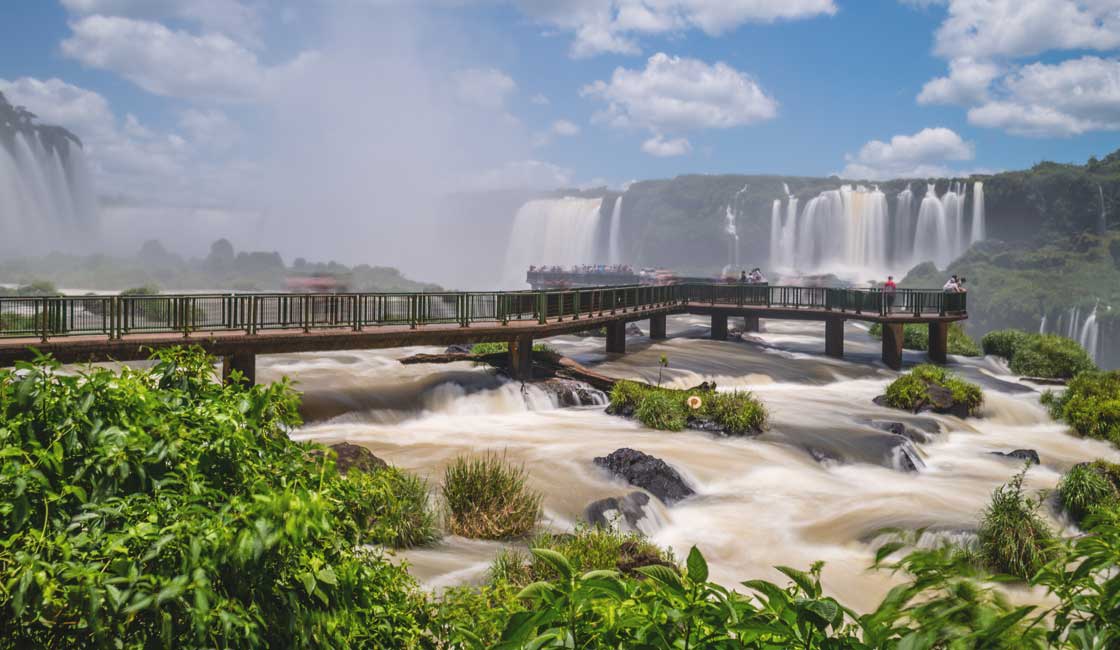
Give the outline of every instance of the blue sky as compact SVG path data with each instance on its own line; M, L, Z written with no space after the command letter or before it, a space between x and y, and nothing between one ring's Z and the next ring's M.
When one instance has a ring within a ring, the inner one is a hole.
M0 12L0 91L48 121L69 127L85 140L100 194L123 203L258 213L359 191L375 176L392 180L361 203L388 208L394 189L423 182L453 189L609 184L688 173L769 173L877 178L945 175L1026 167L1042 159L1077 163L1120 147L1120 0L365 0L30 0L8 2ZM301 182L316 189L306 195L290 190Z

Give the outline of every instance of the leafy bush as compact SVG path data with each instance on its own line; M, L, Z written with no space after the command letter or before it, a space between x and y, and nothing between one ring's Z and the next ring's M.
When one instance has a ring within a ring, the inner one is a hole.
M1120 447L1120 370L1107 371L1085 372L1074 378L1063 393L1046 392L1041 399L1048 407L1053 417L1064 421L1077 433L1082 436L1110 441Z
M749 391L719 392L712 390L681 390L656 387L638 382L624 380L616 382L611 392L609 412L624 415L633 415L645 426L661 430L678 431L692 425L705 430L717 429L729 435L746 435L761 432L766 426L768 417L765 407ZM699 408L692 408L689 404L690 399L699 400Z
M1016 351L1031 338L1031 334L1022 330L1014 329L1005 329L988 332L982 339L983 354L999 356L1009 360L1013 358Z
M580 526L574 532L562 534L542 533L530 540L528 548L546 548L563 554L577 570L586 571L602 569L617 570L631 575L638 567L660 564L667 566L675 566L672 552L658 547L639 534L621 532L611 528ZM517 549L513 549L500 554L491 565L490 578L493 583L506 582L522 587L534 581L554 579L558 577L551 565L530 553Z
M969 414L974 414L984 400L979 386L965 381L940 366L929 364L921 364L888 385L886 392L886 403L890 407L916 411L933 404L934 400L930 394L930 386L934 385L949 390L954 402L963 406Z
M1100 509L1120 507L1120 465L1098 460L1091 463L1079 463L1063 476L1058 486L1058 493L1063 507L1075 521L1080 522Z
M981 349L976 343L965 331L962 325L956 321L949 325L947 339L947 353L956 355L973 357L981 356ZM908 350L929 351L929 330L928 325L920 324L906 324L903 328L903 347ZM875 338L882 339L882 323L874 323L869 330L869 334Z
M425 544L437 538L435 514L430 506L428 485L424 480L393 467L389 467L371 472L352 470L331 484L330 498L338 504L355 544L379 544L400 548L407 548Z
M490 342L486 343L477 343L472 346L470 353L476 355L485 355L503 353L508 352L509 348L508 342ZM544 343L539 343L532 346L532 351L536 353L544 353L555 354L556 350Z
M1050 378L1072 378L1083 372L1097 369L1092 359L1080 344L1070 339L1055 335L1041 334L1030 335L1027 341L1016 349L1010 361L1010 370L1019 375Z
M991 570L1025 579L1032 578L1052 557L1056 539L1048 524L1037 514L1042 498L1035 499L1024 495L1022 489L1025 470L1017 475L1008 483L996 489L993 493L991 502L985 509L978 532L980 557Z
M346 534L344 504L330 498L339 476L330 460L312 453L313 445L291 441L286 433L298 423L297 396L286 383L263 386L223 386L214 380L213 360L197 350L165 350L152 370L90 368L76 374L63 374L46 358L0 375L0 546L0 646L47 648L118 647L327 648L418 647L425 636L431 608L407 572L355 547Z
M526 535L534 528L541 512L542 495L527 487L527 475L523 467L515 467L497 455L487 454L481 457L470 458L459 456L446 468L442 492L447 509L449 530L458 536L482 539L506 539Z

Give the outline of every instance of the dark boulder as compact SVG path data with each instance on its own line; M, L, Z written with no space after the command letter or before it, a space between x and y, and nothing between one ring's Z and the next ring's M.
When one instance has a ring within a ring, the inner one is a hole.
M336 467L340 472L345 473L351 469L367 472L372 472L388 467L387 463L373 454L370 450L364 447L346 442L330 445L330 449L336 453Z
M683 479L678 472L662 460L639 451L627 448L621 448L604 457L595 457L594 463L633 485L644 489L668 505L694 495L694 491Z
M928 434L904 423L896 421L873 420L869 423L877 429L897 435L905 437L916 443L925 443L929 442L930 438Z
M471 354L473 346L466 344L455 344L448 346L445 350L445 354Z
M1000 452L998 451L990 452L991 454L1008 458L1017 459L1023 461L1027 461L1036 465L1040 465L1040 458L1036 450L1030 449L1017 449L1010 452Z
M625 334L628 336L637 336L639 337L644 335L643 330L635 323L631 322L626 325L625 330Z
M608 400L607 396L601 391L583 382L556 378L534 382L534 385L551 394L559 405L565 407L592 406L605 404Z
M615 528L623 532L640 532L639 523L646 518L647 514L645 509L649 502L649 497L645 492L634 491L622 497L609 497L592 502L584 510L584 517L589 524L600 527L609 528Z

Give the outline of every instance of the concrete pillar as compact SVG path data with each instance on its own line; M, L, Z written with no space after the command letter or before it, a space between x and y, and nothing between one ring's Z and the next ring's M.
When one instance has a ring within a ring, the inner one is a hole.
M622 320L610 322L606 325L607 336L606 337L606 351L609 353L625 353L626 343L626 323Z
M830 317L825 320L825 329L826 355L835 358L843 358L844 352L844 318Z
M903 336L903 323L883 323L882 332L882 360L889 367L896 370L900 370L902 366Z
M940 322L932 322L928 324L928 337L929 341L928 356L931 361L938 364L943 364L947 363L948 331L949 327L948 323Z
M223 357L222 378L224 384L230 384L231 373L236 370L241 373L248 386L256 385L256 375L255 354L250 352L235 352L234 354Z
M746 316L744 319L744 325L743 332L760 332L760 319L756 316Z
M713 314L711 317L711 338L714 340L727 340L728 336L728 318L726 314Z
M519 336L509 343L510 367L510 374L513 379L525 381L532 379L532 355L533 339L529 336Z
M666 324L667 318L665 314L661 314L659 315L651 316L649 320L649 339L664 339L667 337L666 330Z

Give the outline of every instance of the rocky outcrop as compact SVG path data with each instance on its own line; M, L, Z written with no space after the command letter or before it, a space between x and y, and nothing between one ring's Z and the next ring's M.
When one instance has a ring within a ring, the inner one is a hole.
M871 420L871 426L883 431L907 438L913 442L918 443L925 443L929 442L931 438L929 434L905 423L896 421L876 420Z
M927 398L912 412L916 413L929 412L955 416L963 419L970 416L968 405L958 402L953 398L952 391L934 383L927 383ZM880 395L872 399L874 403L883 407L892 408L887 402L886 395Z
M593 463L635 486L644 489L666 504L670 505L695 494L694 490L685 482L678 472L662 460L639 451L628 448L621 448L604 457L596 457Z
M634 491L622 497L609 497L592 502L584 510L584 519L593 526L616 529L622 532L641 532L639 523L648 518L646 508L649 503L649 496L644 492Z
M335 454L336 458L335 463L337 468L341 473L345 473L352 469L367 472L373 472L388 467L387 463L373 454L370 450L364 447L346 442L334 444L329 447Z
M993 455L1024 461L1040 466L1040 458L1036 450L1030 449L1017 449L1010 452L1003 452L997 451L989 452Z
M532 384L551 394L558 405L565 407L595 406L606 404L608 399L605 394L586 383L567 379L553 378L534 382Z

